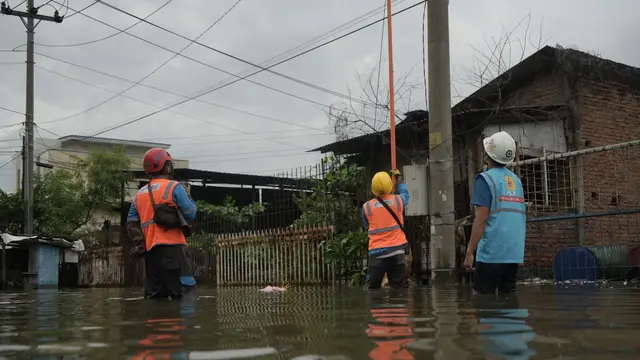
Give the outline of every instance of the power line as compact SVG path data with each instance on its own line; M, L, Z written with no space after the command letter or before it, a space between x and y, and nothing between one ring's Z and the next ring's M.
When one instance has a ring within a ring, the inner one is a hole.
M249 82L267 89L307 102L326 107L326 105L305 98L261 83L251 80L246 80ZM185 55L183 54L178 55L199 64L238 78L238 75L232 73L209 64ZM136 35L124 31L122 32L139 40L164 50L176 54L177 52L166 47L153 42ZM83 16L117 30L122 30L102 21L82 13ZM251 74L247 76L239 79L238 81L249 77L255 74ZM228 86L237 81L236 81L220 87L220 88Z
M171 143L170 145L173 147L181 146L204 145L213 145L225 143L237 143L251 141L256 141L256 139L244 138L246 139L233 139L217 140L194 142L193 141L178 143ZM291 139L312 137L325 136L334 136L330 133L326 133L324 134L301 134L282 136L266 137L260 138L264 140L272 141L280 139ZM157 141L157 139L150 139L147 141ZM288 146L292 146L286 143L281 143ZM39 127L41 130L47 130L43 128ZM305 149L304 147L298 147L301 149ZM55 136L60 137L56 133ZM242 134L236 134L239 135L244 135Z
M386 20L386 15L383 18L354 30L339 37L328 41L316 46L301 53L288 58L271 65L267 69L276 66L327 45L338 40L374 25L377 23ZM229 73L225 71L181 54L169 49L132 34L128 33L127 34L150 44L156 46L180 56L184 57L208 67L224 72L233 76L238 77L239 75ZM255 82L251 80L246 80L258 85L311 103L331 109L331 106L298 96L272 87ZM234 83L263 71L262 69L239 78L234 81L218 87L199 96L200 97L208 93L218 90ZM94 70L43 54L39 53L39 55L47 57L92 71ZM412 8L425 1L418 3L392 14L392 16L399 14ZM114 28L116 28L89 16L83 13L83 15L93 20ZM47 123L59 120L64 120L64 118L41 122L41 124ZM185 96L172 93L175 95L185 98ZM348 113L354 115L358 115L352 112L346 111ZM115 77L109 74L103 73L105 75ZM143 84L138 84L143 86L150 87ZM198 99L194 97L189 100ZM132 80L124 80L129 82Z
M288 149L262 150L248 151L241 152L219 153L204 155L200 155L190 156L184 160L190 161L193 159L212 159L217 158L223 156L246 155L257 154L274 153L279 152L291 152L295 149L286 148ZM61 152L68 153L89 154L92 152L88 150L66 149L55 149L49 148L44 139L40 134L39 136L42 142L35 142L43 146L46 150L45 152L59 151Z
M0 169L4 168L6 166L15 160L22 155L21 153L17 153L8 160L0 165Z
M5 125L0 126L0 129L3 129L12 127L24 124L24 122L18 122L20 123L16 123Z
M71 119L88 112L101 106L124 94L144 81L153 75L182 53L194 43L192 42L185 46L179 51L172 56L139 80L127 88L115 94L111 97L78 113L53 120L47 121L47 123L51 123ZM195 41L203 36L223 19L231 11L243 0L237 0L236 3L203 32L199 34Z
M22 5L28 1L26 0L24 0L17 5L12 8L17 8L21 6Z
M65 13L65 18L68 19L78 14L83 14L84 11L90 8L95 5L100 1L98 0L94 0L94 1L80 10L78 11L72 10L75 12L67 17ZM69 6L67 6L67 11L70 10ZM68 2L68 0L67 0L67 4Z
M13 113L20 115L24 115L24 113L10 109L0 106L0 110L2 110Z
M190 162L190 164L192 163L196 164L211 163L221 163L234 161L238 161L258 159L265 159L270 158L281 157L284 155L273 155L271 156L246 157L241 158L223 159L215 159L199 161ZM314 154L306 152L305 153L291 154L287 154L286 156L287 158L295 156L302 156L304 155L309 156Z
M335 28L313 38L286 51L264 61L259 64L265 66L272 64L274 61L278 61L299 51L303 51L309 47L314 45L343 30L354 26L377 15L380 10L384 10L386 5L373 9L366 13L344 23ZM251 67L240 73L236 75L246 74L252 71L254 67ZM219 82L222 83L235 79L235 77L229 77ZM407 0L393 0L394 3L399 4Z
M122 30L117 31L107 36L101 38L83 42L71 44L45 44L37 43L38 46L47 47L74 47L92 44L106 40L116 36L140 24L143 21L137 21L137 22ZM146 16L143 19L147 19L152 16L171 3L174 0L169 0ZM89 7L94 5L99 1L95 1L90 5L86 7L79 12L81 12L85 10ZM23 44L18 47L26 46L26 44ZM75 15L75 13L71 15Z
M146 141L159 141L181 139L196 139L200 138L223 137L236 136L245 135L279 133L284 133L306 131L311 131L304 129L290 129L288 130L277 130L256 132L252 132L233 134L219 134L203 135L183 136L179 136L162 138L144 139L140 139ZM307 136L313 136L319 134L310 134ZM326 132L327 135L332 135L328 132ZM174 145L179 145L179 143Z
M245 134L245 132L236 128L216 122L189 115L172 109L167 110L167 111L201 122L217 126L241 133L241 134ZM37 68L82 84L88 86L112 93L116 93L116 92L75 78L52 70L41 66L35 65ZM162 107L127 95L121 95L122 97L147 105L154 107L158 109L162 109ZM292 123L270 118L268 120L282 122L293 125L299 125ZM250 135L263 139L270 139L262 137L260 133ZM295 146L287 143L271 140L272 141L289 146ZM44 128L40 127L40 128L49 132L56 136L60 136ZM312 130L323 131L320 129L308 128ZM39 123L42 124L51 122L51 121Z
M181 101L176 102L167 106L163 109L152 112L132 119L99 131L91 135L83 137L84 139L100 135L100 134L120 128L144 119L171 108L187 102L190 100L197 98L232 84L230 83L217 88L216 88L197 93L190 97ZM322 47L350 35L374 25L386 19L386 16L381 19L368 24L341 36L316 46L301 53L288 58L277 63L271 66L275 66L298 57ZM427 0L423 0L413 5L393 13L392 16L402 13L421 4ZM244 78L254 75L262 71L261 69L243 77ZM242 78L233 81L235 82L240 81ZM81 141L82 139L76 140Z
M141 18L136 15L119 8L104 1L99 1L100 4L121 13L136 19L156 28L193 43L222 55L243 63L257 68L262 71L266 71L272 74L308 87L342 98L358 102L364 105L372 105L376 106L376 104L371 104L362 100L354 99L351 96L337 92L285 74L269 69L274 66L267 67L263 67L247 60L210 46L175 32L157 24Z
M247 79L252 76L263 71L267 71L271 68L310 52L338 40L371 26L378 22L384 21L385 17L377 21L361 27L339 37L314 47L294 56L288 58L266 67L262 67L238 58L239 60L247 63L253 66L259 67L259 70L252 73L246 76L240 76L187 56L181 54L180 56L205 66L232 76L237 78L236 80L219 87L216 90L226 87L241 80L245 80L256 85L306 101L309 100L287 92ZM175 51L135 35L128 32L123 32L128 35L154 46L158 47L166 51L175 53ZM119 30L121 29L85 14L81 15L109 27ZM427 0L424 0L419 3L392 14L397 15L422 3ZM122 10L115 8L119 11L140 20L141 18ZM339 94L347 99L354 100L349 95ZM193 40L178 34L175 35L190 41L194 41ZM159 26L147 21L143 21L155 27ZM208 48L211 48L206 45L196 42L195 43ZM229 54L222 52L225 55L237 58ZM101 3L107 6L113 6L102 2ZM335 95L331 90L325 89L326 90ZM373 105L368 103L364 102L367 105ZM76 10L71 8L72 12ZM170 32L169 29L163 29ZM212 48L215 51L220 51Z
M0 165L0 169L4 168L6 166L11 163L18 158L22 156L22 152L18 151L10 158L5 162L1 164Z
M379 59L377 75L376 92L376 100L379 96L380 81L381 73L381 67L383 54L384 42L385 27L385 23L383 21L381 28L381 34L379 54ZM377 117L378 113L377 110L374 114L374 129L377 124ZM383 8L383 14L386 14L387 11L386 6L387 4L385 0Z
M186 99L232 111L264 119L300 127L314 129L323 131L325 130L310 127L296 123L289 122L271 117L243 110L238 109L204 100L177 93L166 89L140 83L137 85L147 88ZM49 55L37 52L36 53L37 55L56 61L75 67L126 82L132 83L136 83L136 80L127 79L116 75L75 63ZM308 99L292 94L277 90L280 92L305 101L326 108L331 109L332 105L328 105L312 100ZM57 119L38 122L41 124L45 124L59 120ZM352 112L344 110L346 114L359 115ZM364 118L370 119L365 116Z
M244 110L238 109L223 105L200 99L193 99L194 101L224 109L252 116L263 119L313 130L324 131L324 130L304 125L251 112ZM135 83L136 81L128 79L115 75L98 70L74 63L48 55L35 52L40 56L72 66L122 81L131 83ZM139 86L154 90L182 98L189 98L187 96L173 92L173 91L141 83ZM74 78L64 75L67 78L84 83L90 86L96 86ZM54 71L40 66L40 68L46 71L52 72ZM39 122L39 124L46 124L52 121L45 121L43 122ZM111 91L100 87L96 87L105 91Z

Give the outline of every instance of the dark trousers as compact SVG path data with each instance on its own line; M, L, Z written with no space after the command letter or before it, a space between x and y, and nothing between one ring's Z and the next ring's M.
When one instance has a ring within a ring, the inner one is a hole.
M501 293L513 293L516 289L517 276L519 264L515 263L487 263L477 262L474 274L474 283L473 287L475 291L481 294L492 294L496 292L496 290Z
M194 287L185 287L181 280L181 276L192 276L186 253L185 247L178 245L155 245L145 256L145 266L146 274L144 290L144 297L153 299L166 298L179 299L188 292L194 291Z
M389 283L392 288L401 288L407 285L405 262L406 256L405 254L401 254L383 258L369 257L366 280L368 289L379 289L381 286L385 273L386 273Z

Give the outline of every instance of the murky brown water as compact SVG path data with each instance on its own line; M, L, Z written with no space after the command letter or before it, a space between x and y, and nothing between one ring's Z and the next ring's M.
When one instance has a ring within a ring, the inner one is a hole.
M401 292L385 291L370 293L356 289L335 289L294 288L286 293L272 294L259 293L256 287L199 291L200 298L179 302L142 300L140 291L117 289L91 289L62 292L42 290L30 293L0 294L0 358L21 359L292 359L582 359L637 359L640 352L640 290L635 288L596 288L586 285L567 289L557 289L552 286L521 286L518 295L500 298L493 296L471 296L466 288L458 287L443 289L424 288Z

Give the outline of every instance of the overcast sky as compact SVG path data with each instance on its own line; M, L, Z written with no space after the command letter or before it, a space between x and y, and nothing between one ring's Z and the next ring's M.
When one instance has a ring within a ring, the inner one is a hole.
M381 23L278 66L274 70L306 84L265 72L250 77L254 83L243 80L188 102L99 136L166 142L172 144L170 152L175 158L190 159L192 168L232 172L268 174L317 162L321 156L304 151L336 140L326 113L331 105L345 108L350 102L339 95L351 95L354 109L360 114L361 85L373 73L372 84L377 84L377 66L382 63L381 89L388 80L386 36L380 63L382 27ZM41 127L36 133L36 140L72 134L90 135L184 99L166 92L186 96L228 82L234 78L210 67L237 74L256 68L196 44L189 46L182 54L201 63L177 56L144 81L122 95L106 101L148 75L175 54L123 33L98 41L119 31L62 7L68 18L61 24L42 22L36 30L36 52L118 77L109 77L36 54L35 87L35 121ZM251 62L261 64L286 52L321 36L328 40L382 17L384 0L215 0L109 0L108 3L143 18L165 5L147 20L191 39L196 38L233 6L238 3L224 18L200 38L199 42ZM640 67L640 53L635 45L640 28L637 18L640 8L638 0L597 1L593 0L533 1L497 0L452 0L450 6L451 62L454 87L452 97L468 95L475 87L466 80L478 51L488 52L487 39L499 38L504 28L513 29L519 22L530 23L526 55L533 53L538 42L597 52L603 57ZM424 108L422 27L423 9L422 4L393 18L395 77L406 78L405 93L399 105L400 111ZM25 53L1 52L21 46L26 42L25 28L17 17L1 16L0 21L0 107L23 113L25 100ZM23 121L23 116L0 109L0 165L20 146L20 126L5 127ZM174 51L181 51L190 42L141 22L126 32ZM83 12L121 30L139 21L98 3ZM512 38L512 62L517 62L521 55L520 44L527 29L524 25L516 29ZM0 187L10 188L12 167L0 168ZM89 0L71 0L68 7L78 11L93 2ZM414 5L419 0L396 0L393 11ZM51 15L54 9L45 5L39 14ZM379 119L387 116L367 111L368 117ZM360 23L352 22L366 14L370 16ZM9 5L16 6L22 1L10 0ZM49 0L36 0L38 6ZM327 33L342 26L335 34Z

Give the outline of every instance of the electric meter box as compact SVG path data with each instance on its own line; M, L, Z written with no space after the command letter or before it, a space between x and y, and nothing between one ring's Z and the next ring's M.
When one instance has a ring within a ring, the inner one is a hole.
M421 216L428 215L428 202L429 198L427 182L428 182L428 174L426 165L407 165L403 167L403 177L410 194L410 200L408 205L405 210L405 216Z

